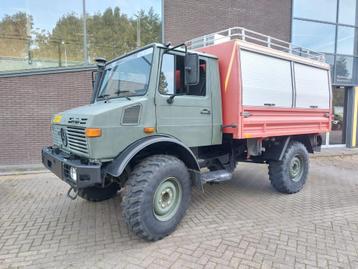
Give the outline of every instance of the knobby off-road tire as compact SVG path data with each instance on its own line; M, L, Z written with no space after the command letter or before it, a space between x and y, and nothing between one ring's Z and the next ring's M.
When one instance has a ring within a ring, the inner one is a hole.
M124 190L122 204L122 210L124 218L130 229L138 236L143 239L150 241L154 241L159 240L173 232L185 213L191 198L191 183L189 173L186 166L182 161L175 157L167 155L154 155L145 159L136 166L129 177Z
M114 182L109 185L103 188L99 187L92 187L81 189L78 190L78 196L79 196L84 199L93 202L98 202L106 200L111 198L115 196L120 188L118 184Z
M306 181L309 169L309 156L306 147L302 143L298 142L291 142L287 148L283 158L281 161L273 161L269 163L269 178L273 187L279 192L289 194L296 193L302 189Z

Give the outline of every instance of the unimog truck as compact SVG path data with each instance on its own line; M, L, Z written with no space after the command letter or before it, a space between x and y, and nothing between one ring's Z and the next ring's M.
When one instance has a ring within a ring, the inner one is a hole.
M42 161L45 166L70 186L68 196L73 199L78 196L89 201L101 201L113 197L121 190L123 215L130 229L141 238L152 241L158 240L173 232L189 205L193 186L203 190L204 183L218 183L232 179L233 172L238 162L268 164L270 184L279 192L289 194L300 192L306 181L309 169L309 153L320 150L322 139L321 133L330 132L332 116L330 70L322 55L265 35L238 27L194 39L179 46L151 44L108 62L103 59L97 59L98 70L93 74L93 91L91 104L59 113L52 118L53 145L42 149Z

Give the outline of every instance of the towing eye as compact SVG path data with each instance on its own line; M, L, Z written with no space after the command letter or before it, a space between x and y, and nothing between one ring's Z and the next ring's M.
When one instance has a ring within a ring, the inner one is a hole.
M71 186L67 193L67 195L71 200L75 200L77 198L78 194L78 190L74 188Z

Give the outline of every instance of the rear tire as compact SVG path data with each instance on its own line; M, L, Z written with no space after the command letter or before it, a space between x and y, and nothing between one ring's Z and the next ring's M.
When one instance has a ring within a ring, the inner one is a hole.
M111 198L115 196L120 188L118 184L114 182L103 188L101 187L92 187L80 189L78 191L78 196L88 201L94 202L98 202L106 200Z
M298 142L291 142L285 152L283 159L280 161L273 161L269 163L269 178L273 187L279 192L289 194L296 193L302 189L306 181L309 169L309 156L306 147L302 143Z
M122 204L122 210L124 218L130 229L138 236L143 239L150 241L154 241L159 240L173 232L178 224L182 219L189 204L191 196L191 183L188 170L183 162L174 156L164 155L154 155L145 159L136 166L129 177L124 190Z

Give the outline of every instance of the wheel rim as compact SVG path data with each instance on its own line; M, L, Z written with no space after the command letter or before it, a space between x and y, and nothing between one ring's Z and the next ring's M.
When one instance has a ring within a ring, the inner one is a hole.
M297 155L293 157L290 163L289 174L292 181L297 182L300 180L303 173L303 167L304 167L302 158L299 156Z
M162 221L166 221L172 218L176 213L179 207L182 197L182 191L181 186L178 180L174 177L169 177L162 181L159 185L154 195L153 202L153 211L154 215L158 220Z

